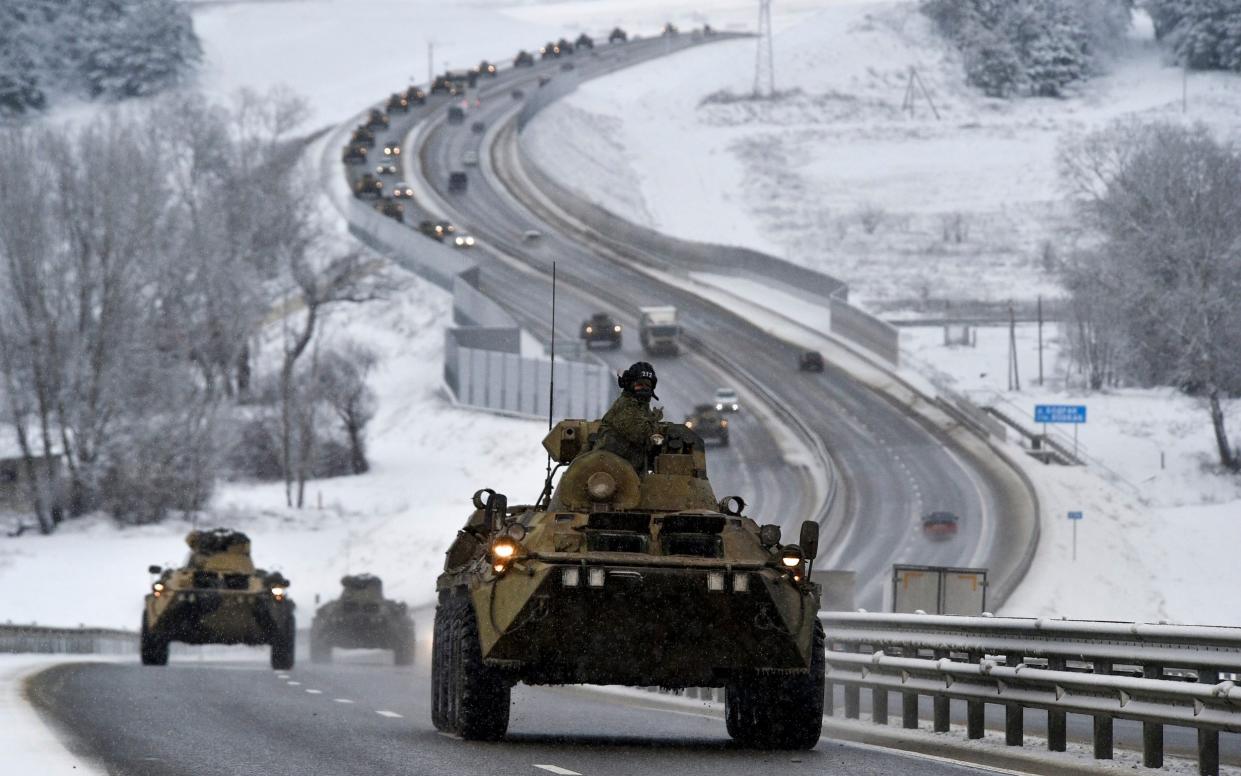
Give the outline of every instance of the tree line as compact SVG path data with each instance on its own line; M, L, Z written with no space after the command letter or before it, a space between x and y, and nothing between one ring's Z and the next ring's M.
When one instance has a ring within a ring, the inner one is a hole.
M64 517L102 509L127 522L147 522L204 506L221 474L284 478L290 504L301 504L307 476L365 471L364 429L375 409L366 381L375 359L360 346L321 348L326 309L335 304L376 299L382 281L362 254L336 245L316 209L317 186L301 178L303 102L288 93L243 93L229 106L215 105L195 93L167 99L140 110L112 110L83 127L31 126L0 131L0 363L0 421L11 427L18 441L39 527L48 532Z

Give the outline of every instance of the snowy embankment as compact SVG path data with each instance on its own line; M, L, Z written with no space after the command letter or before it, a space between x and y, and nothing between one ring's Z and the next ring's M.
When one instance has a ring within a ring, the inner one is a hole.
M1127 118L1203 121L1228 133L1241 102L1241 78L1221 73L1190 74L1185 81L1187 114L1182 115L1182 72L1166 66L1143 16L1107 75L1080 86L1068 100L990 101L965 85L958 54L908 2L852 0L776 29L776 86L794 94L775 102L703 102L717 92L745 93L753 82L753 41L715 44L593 81L540 115L527 131L525 146L544 169L626 218L680 237L755 247L843 278L862 302L876 310L896 310L934 299L1031 299L1062 294L1047 266L1073 244L1068 214L1059 208L1056 151L1064 136ZM1049 325L1045 388L1032 388L1038 367L1034 327L1020 327L1018 345L1023 392L1007 392L1007 329L980 329L978 348L946 348L941 327L903 330L907 380L935 391L926 378L988 400L1000 393L1004 408L1031 427L1035 403L1084 403L1090 410L1079 440L1096 465L1084 471L1023 464L1038 487L1044 512L1042 539L1031 576L1005 608L1009 614L1148 619L1241 625L1241 605L1211 593L1241 581L1228 551L1241 537L1241 482L1212 470L1213 442L1205 411L1196 400L1168 391L1123 391L1093 394L1068 389L1060 339ZM706 276L694 278L709 295L724 286L749 307L749 316L810 345L824 315L761 285ZM900 109L913 66L941 117L920 94L911 114ZM1073 561L1069 509L1086 512L1077 529L1078 559ZM1230 429L1241 429L1241 401L1230 406Z
M69 752L52 731L41 719L26 698L25 683L27 678L51 666L61 663L97 659L89 656L17 655L2 655L0 659L0 750L3 754L2 763L6 774L71 774L86 776L105 773L104 769Z

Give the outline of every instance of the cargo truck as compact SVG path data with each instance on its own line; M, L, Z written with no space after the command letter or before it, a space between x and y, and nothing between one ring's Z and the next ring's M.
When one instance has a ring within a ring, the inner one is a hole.
M681 331L678 320L677 308L673 306L640 307L639 335L642 346L646 352L656 354L678 354L680 349L679 340Z

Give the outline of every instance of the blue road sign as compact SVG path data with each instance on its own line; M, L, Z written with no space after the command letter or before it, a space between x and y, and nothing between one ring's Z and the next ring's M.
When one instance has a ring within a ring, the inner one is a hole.
M1035 405L1035 423L1055 423L1082 424L1086 423L1086 405Z
M1073 520L1082 520L1084 517L1084 513L1081 511L1069 511L1068 514L1068 519Z

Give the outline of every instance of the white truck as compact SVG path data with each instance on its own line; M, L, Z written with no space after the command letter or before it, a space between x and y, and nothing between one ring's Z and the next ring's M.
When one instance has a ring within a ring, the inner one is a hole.
M679 342L681 330L678 320L677 308L673 306L651 306L649 307L640 307L639 333L641 344L646 352L656 354L678 354L680 349Z

